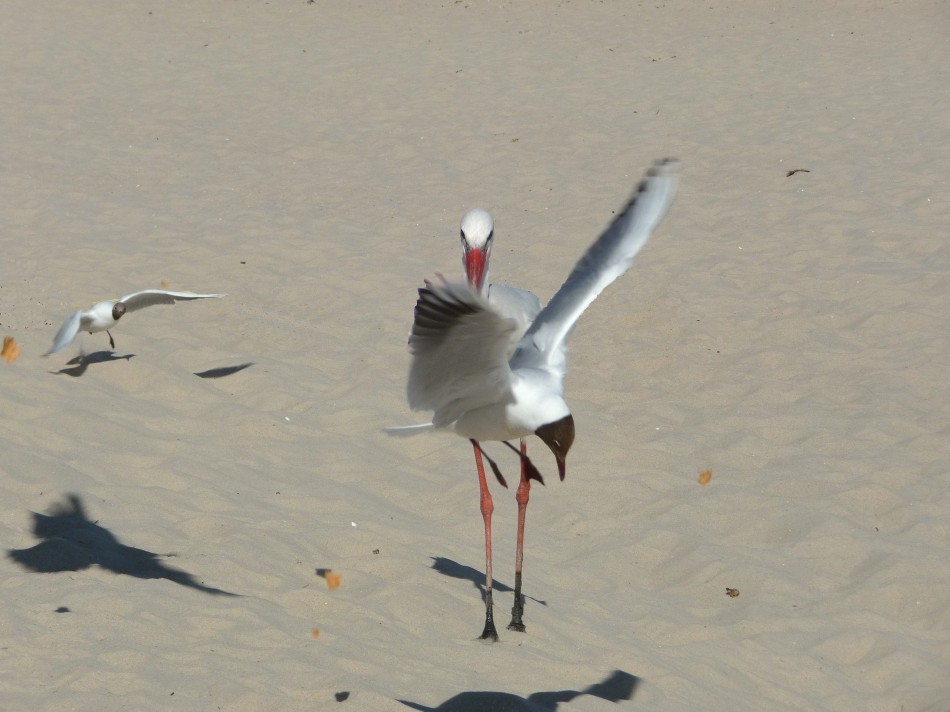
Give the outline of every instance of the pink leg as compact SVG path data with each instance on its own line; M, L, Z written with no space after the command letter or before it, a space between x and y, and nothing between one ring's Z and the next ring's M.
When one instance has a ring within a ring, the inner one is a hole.
M491 519L493 511L493 501L488 487L480 448L476 440L471 440L474 450L480 489L480 509L484 520L485 538L486 562L486 615L485 626L480 638L497 642L498 636L493 620L492 581Z
M515 574L514 604L512 610L512 617L507 629L522 632L526 631L522 620L523 610L523 601L521 593L523 556L524 531L526 511L530 492L530 479L527 472L526 441L522 438L520 442L521 454L521 479L516 495L516 500L518 504L518 515Z

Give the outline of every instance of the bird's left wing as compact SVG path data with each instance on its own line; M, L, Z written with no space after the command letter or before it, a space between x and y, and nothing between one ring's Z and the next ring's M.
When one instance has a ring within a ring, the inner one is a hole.
M79 333L82 315L82 311L76 311L69 316L62 325L55 336L51 347L43 356L47 356L57 352L67 347L76 337Z
M442 280L427 283L419 292L409 344L412 356L407 392L410 407L414 410L434 410L433 424L437 427L448 425L466 411L499 400L511 386L511 373L506 359L511 334L517 327L514 321L503 316L465 282L449 282Z
M540 367L558 371L563 371L565 342L578 318L603 289L627 271L666 213L675 195L678 182L677 162L671 158L655 162L622 212L582 256L562 286L537 317L522 339L511 361L512 368L525 367Z
M221 294L199 294L188 292L175 292L163 290L144 290L127 295L118 300L125 304L128 311L135 311L149 306L161 304L173 304L177 301L183 301L212 298L220 298L227 295Z

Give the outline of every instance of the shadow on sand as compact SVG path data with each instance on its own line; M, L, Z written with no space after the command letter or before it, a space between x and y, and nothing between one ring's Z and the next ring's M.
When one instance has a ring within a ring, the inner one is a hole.
M62 374L74 377L79 377L83 375L90 365L100 363L121 360L129 360L134 357L134 354L129 354L118 356L113 352L109 351L99 351L88 354L80 354L66 363L73 368L65 368L51 372L58 375Z
M431 557L433 561L431 568L444 575L454 578L470 581L481 593L483 600L485 596L485 573L469 566L463 565L444 557ZM492 584L494 592L513 592L512 588L492 578ZM546 601L522 594L525 600L530 600L547 607Z
M253 361L233 366L222 367L211 369L201 372L195 372L194 375L204 379L214 379L232 375L253 365L254 365Z
M144 579L165 579L213 595L233 596L238 595L223 590L206 586L186 572L164 566L160 560L163 556L141 549L124 545L107 529L88 519L78 495L69 494L64 502L53 505L47 514L32 513L34 535L43 541L31 548L8 550L8 557L33 572L46 573L81 570L97 565L112 572Z
M525 698L509 693L487 691L465 692L448 699L437 707L431 708L404 700L398 700L408 707L423 712L482 712L488 710L495 712L555 712L560 702L567 702L584 695L595 697L614 703L632 699L640 679L629 673L620 670L616 670L603 681L590 686L582 691L569 690L538 692L532 694Z

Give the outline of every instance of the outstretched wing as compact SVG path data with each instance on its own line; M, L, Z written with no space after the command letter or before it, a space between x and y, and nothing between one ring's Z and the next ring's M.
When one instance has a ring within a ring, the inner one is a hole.
M510 388L511 372L507 363L510 335L517 327L514 321L503 316L465 282L427 282L425 287L420 289L409 343L412 355L407 394L410 407L414 410L434 410L433 424L437 427L448 425L468 410L497 401Z
M580 259L563 285L537 317L520 342L511 362L512 368L527 367L538 367L563 372L565 342L578 318L602 290L627 271L667 211L676 191L678 180L676 175L677 161L665 158L654 163L625 209L589 248Z
M127 295L118 300L125 304L128 311L135 311L149 306L161 304L173 304L177 301L185 301L212 298L220 298L227 295L221 294L199 294L188 292L176 292L161 290L145 290Z
M67 347L74 341L80 330L82 311L76 311L69 316L62 325L55 336L51 348L43 355L46 356L55 353Z

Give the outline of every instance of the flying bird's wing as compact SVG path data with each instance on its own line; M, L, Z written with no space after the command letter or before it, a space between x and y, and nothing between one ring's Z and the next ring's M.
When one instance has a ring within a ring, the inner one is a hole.
M677 161L665 159L654 163L623 211L590 247L580 259L563 285L537 317L522 339L511 361L512 368L525 367L538 367L563 372L565 342L578 318L601 291L628 270L636 256L666 213L676 192L678 180L676 173Z
M118 300L125 304L128 312L135 311L149 306L161 304L173 304L177 301L182 301L211 298L220 298L227 295L221 294L199 294L187 292L176 292L161 290L144 290L127 295Z
M71 344L79 333L83 311L76 311L69 316L62 325L54 337L52 346L43 356L47 356L57 352L65 348Z
M502 284L492 284L488 288L488 303L503 315L516 323L516 329L511 333L509 347L507 354L510 358L522 336L530 326L541 310L541 304L537 296L528 291Z
M427 282L425 287L420 289L409 343L412 356L407 393L410 407L414 410L434 410L433 424L438 427L450 424L468 410L500 400L511 385L511 372L507 363L510 335L518 327L514 321L503 316L465 282Z

